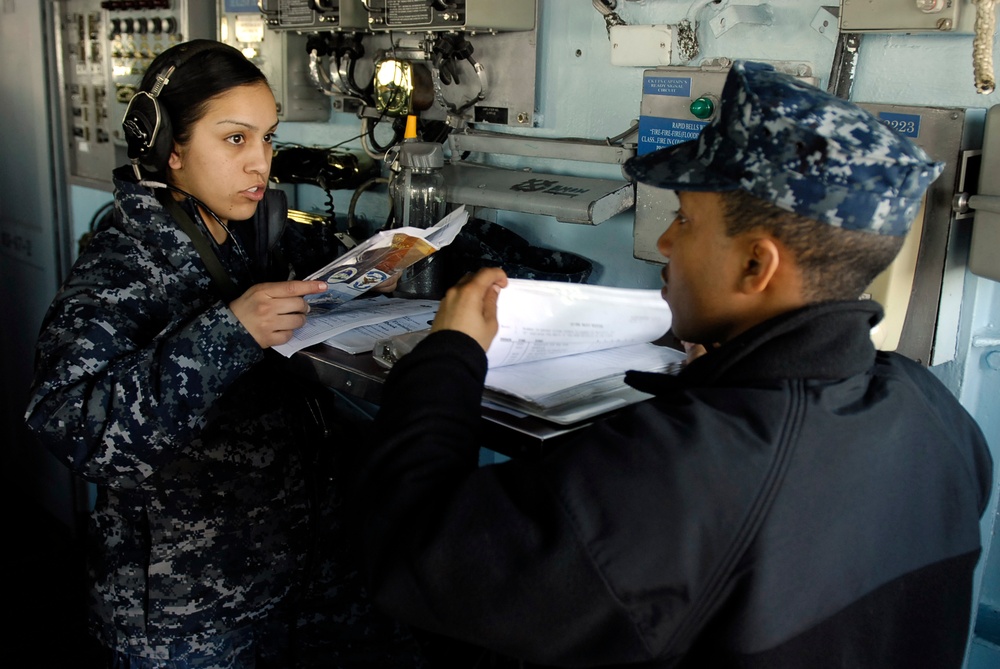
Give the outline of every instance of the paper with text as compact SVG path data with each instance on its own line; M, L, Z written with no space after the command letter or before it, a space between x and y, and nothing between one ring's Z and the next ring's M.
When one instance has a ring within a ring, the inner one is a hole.
M305 347L322 342L337 334L365 325L370 325L402 317L437 311L438 301L417 299L391 298L384 296L378 296L346 303L331 311L309 316L305 325L294 332L292 338L286 343L272 348L286 357Z
M378 323L357 327L330 337L322 342L327 345L352 354L364 353L373 351L377 342L400 335L428 329L437 311L429 310L418 314L409 315Z
M631 289L547 281L509 279L508 286L500 291L497 308L499 330L487 353L490 369L527 362L631 345L656 340L665 334L671 327L671 311L657 289Z

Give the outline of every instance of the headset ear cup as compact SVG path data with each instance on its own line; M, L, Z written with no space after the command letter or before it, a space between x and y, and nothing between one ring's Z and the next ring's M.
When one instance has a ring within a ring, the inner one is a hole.
M152 172L165 172L173 145L173 133L169 115L160 103L156 103L160 113L160 127L153 140L153 145L149 153L142 163L144 167Z
M152 172L162 171L166 164L172 145L172 131L169 116L154 96L142 90L132 98L126 111L122 124L127 147L127 154L130 160L138 160L141 166Z
M122 127L127 146L127 156L133 160L141 157L148 152L154 135L157 129L157 105L154 98L142 90L131 98L122 121Z

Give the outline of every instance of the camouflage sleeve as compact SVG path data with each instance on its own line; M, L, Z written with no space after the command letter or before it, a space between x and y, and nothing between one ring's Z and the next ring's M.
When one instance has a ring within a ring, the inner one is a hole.
M86 479L116 487L134 487L181 452L202 427L211 405L234 381L263 357L261 349L224 303L213 298L205 278L191 265L178 268L149 252L119 245L89 252L76 266L47 313L36 348L35 380L26 414L27 424L45 446L74 471Z

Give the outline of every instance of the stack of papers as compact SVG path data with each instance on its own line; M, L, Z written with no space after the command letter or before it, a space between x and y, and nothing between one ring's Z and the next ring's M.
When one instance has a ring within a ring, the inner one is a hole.
M624 379L627 370L674 373L679 370L686 357L683 351L650 343L640 343L631 345L489 369L486 377L484 398L493 405L562 424L574 423L651 397L626 385Z
M511 279L498 298L499 330L487 354L489 361L485 398L494 405L562 424L577 422L650 397L624 384L625 371L632 370L655 372L677 371L686 356L679 350L652 344L669 330L672 321L670 309L658 290L627 289L567 283Z

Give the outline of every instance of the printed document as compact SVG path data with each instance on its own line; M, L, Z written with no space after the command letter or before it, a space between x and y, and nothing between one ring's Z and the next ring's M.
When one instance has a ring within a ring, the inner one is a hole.
M381 295L375 297L352 301L332 310L309 315L304 326L294 331L292 338L287 343L271 347L286 357L290 357L297 351L358 327L376 324L407 316L425 315L424 323L432 319L438 307L438 301L432 300L393 298Z
M500 291L497 304L499 330L487 354L491 369L504 366L657 340L669 330L672 322L670 309L658 290L618 288L548 281L509 279L508 286Z
M570 424L650 397L626 385L623 378L628 370L656 372L676 371L686 356L682 351L651 343L666 334L672 322L670 309L658 290L627 289L575 284L511 279L498 296L498 334L487 353L489 368L486 376L484 397L487 402L561 424Z

